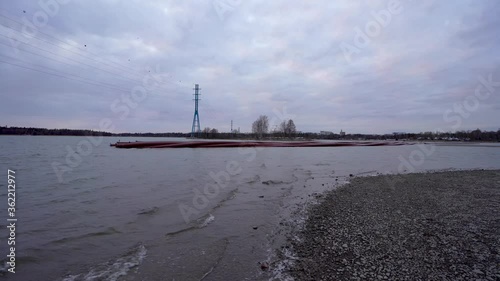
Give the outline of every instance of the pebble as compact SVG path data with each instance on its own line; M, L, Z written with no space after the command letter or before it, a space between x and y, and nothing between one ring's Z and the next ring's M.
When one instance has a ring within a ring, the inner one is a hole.
M481 270L477 269L474 269L473 272L478 274L483 275L484 274Z
M297 234L300 239L291 240L291 250L295 252L296 260L285 268L283 272L288 272L297 280L500 280L500 270L497 263L499 255L484 249L496 248L491 241L500 241L500 222L497 218L497 212L500 208L500 189L496 182L500 182L500 171L464 171L357 178L355 183L331 192L324 193L324 199L318 204L310 207L304 228ZM393 183L395 177L402 178L395 183L397 188L387 189L388 183Z

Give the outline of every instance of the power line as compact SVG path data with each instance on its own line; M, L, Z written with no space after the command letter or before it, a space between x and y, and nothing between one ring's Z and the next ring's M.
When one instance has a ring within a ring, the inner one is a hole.
M88 84L101 87L104 87L115 90L124 91L123 89L120 89L103 85L91 82L84 81L66 76L61 74L53 73L48 72L21 65L5 61L0 59L0 62L14 66L30 70L46 74L56 76L67 79L72 80L79 82ZM124 92L128 92L130 91L126 91Z
M75 48L79 50L93 55L99 59L110 62L108 63L100 62L97 60L74 51L63 47L53 43L47 40L42 39L36 36L31 36L40 41L45 42L72 53L89 60L109 66L119 70L120 71L124 71L124 70L110 64L114 64L126 69L129 69L128 73L134 72L140 75L145 75L132 68L119 63L115 62L102 58L95 54L87 50L73 44L70 44L56 37L41 31L37 29L37 33L44 35L47 37L66 45ZM98 67L74 60L54 53L24 42L20 41L19 42L40 50L63 58L74 62L80 64L100 70L122 78L141 83L141 81L128 77L105 70ZM163 81L157 82L161 85L171 84L178 85L178 83L184 83L180 80L176 82L178 78L176 79L170 75L170 79L167 79L167 81ZM26 25L8 16L0 14L0 17L4 18L10 21L18 24L22 26ZM8 26L4 26L19 33L24 34L24 33L13 28ZM10 37L0 34L0 36L5 38L12 39ZM10 12L0 8L0 12L1 10L8 14ZM42 55L33 53L31 53L37 55Z
M71 64L70 63L53 58L40 54L23 49L20 49L21 51L38 56L63 64L70 66L75 66ZM2 42L0 42L1 45L8 46L8 45ZM49 67L44 67L47 68ZM130 82L129 80L128 82Z
M98 55L91 52L78 46L70 44L62 40L41 31L37 29L37 32L63 44L79 49L81 51L86 52L112 64L116 64L122 68L129 69L128 73L133 75L136 74L143 75L142 73L130 67L123 65L119 63L108 60L104 58L100 58ZM116 69L123 71L124 70L104 62L99 62L99 61L84 55L76 52L67 48L62 47L47 40L42 39L36 36L31 36L36 39L47 43L75 54L90 60L107 65ZM6 19L16 23L23 26L24 24L10 17L0 14L0 16ZM11 29L19 33L24 34L23 32L7 26L7 28ZM3 9L0 9L5 12L10 13ZM160 83L166 85L165 81ZM173 80L168 82L173 83ZM182 84L181 80L178 81Z
M83 58L93 61L97 63L101 63L110 67L112 67L116 69L116 70L123 71L123 69L117 67L107 63L103 62L101 62L92 58L79 53L67 48L65 48L61 46L47 40L42 39L35 36L32 37L37 40L38 40L57 47L66 51L74 54ZM25 34L22 32L17 30L10 27L6 27L8 28L22 34ZM133 73L129 71L127 71L128 73L133 75L137 75L139 73ZM1 14L0 17L2 16Z
M30 50L21 49L19 50L36 56L42 57L47 59L52 60L59 63L71 66L73 66L73 65L67 62L63 61L50 57L34 52L28 51ZM0 44L5 46L10 47L10 46L3 42L0 42Z
M94 68L107 73L120 77L122 77L122 79L133 81L140 83L142 83L141 81L129 78L119 74L114 73L110 71L82 62L69 58L61 56L58 54L51 51L46 50L28 43L23 42L19 42L21 43L32 47L42 51L53 55L58 57L62 57L67 60L80 64L84 65L88 67ZM0 36L4 37L8 39L10 37L0 34ZM1 44L5 45L7 44L3 43Z
M80 47L72 45L68 43L53 36L43 32L39 30L37 30L37 32L46 36L54 40L62 43L66 45L74 47L82 51L88 52L89 53L97 57L99 56L91 52ZM136 70L130 67L102 58L100 59L105 60L111 63L118 65L123 68L127 68L131 70L132 71L136 72ZM0 14L0 17L2 17L13 22L17 23L22 26L24 26L24 24L7 16ZM8 11L2 10L6 12ZM21 33L23 32L17 31Z
M127 90L116 85L103 82L78 75L74 74L67 74L63 73L56 69L53 69L45 66L34 64L30 62L28 62L15 58L9 56L1 55L5 58L7 58L19 61L29 65L30 66L35 66L44 69L67 76L73 76L82 79L90 81L94 83L98 83L104 86L111 87L122 91L127 92Z
M23 49L18 49L21 51L38 56L63 64L70 66L75 66L70 63L53 58L27 50ZM95 80L88 78L82 78L99 83L105 84L116 88L118 86L111 84ZM51 69L51 68L44 66L38 65L32 64L34 63L28 62L32 65L38 66L39 67L48 69L52 71L57 71L55 72L61 73L60 71ZM3 42L0 42L0 44L5 46L10 47L9 45ZM3 55L5 57L12 58L10 59L20 60L17 58L15 58ZM70 75L80 77L82 77L74 74L68 74ZM125 92L129 92L131 91L120 89ZM129 83L133 83L133 81L128 81ZM22 61L25 62L27 61Z

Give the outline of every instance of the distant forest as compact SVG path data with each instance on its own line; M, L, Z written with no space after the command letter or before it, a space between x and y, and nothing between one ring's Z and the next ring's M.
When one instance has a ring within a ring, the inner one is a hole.
M121 136L128 137L126 136L135 137L184 137L188 134L184 133L114 133L98 131L90 130L64 129L51 129L43 128L21 127L0 127L0 135L35 135L58 136Z
M424 140L463 141L477 141L500 142L500 129L496 131L483 131L477 129L470 131L444 132L401 133L385 134L337 134L329 132L325 133L297 132L292 135L284 137L281 132L271 132L263 135L263 139L320 139L343 140ZM57 136L90 136L151 137L190 137L190 133L175 132L157 133L115 133L87 130L61 129L56 129L16 127L0 127L0 135L34 135ZM212 139L255 139L256 135L252 133L226 132L219 132L215 129L209 130L205 129L196 136L197 138Z

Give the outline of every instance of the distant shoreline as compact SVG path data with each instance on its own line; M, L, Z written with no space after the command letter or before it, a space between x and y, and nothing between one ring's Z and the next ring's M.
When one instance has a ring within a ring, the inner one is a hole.
M448 146L464 146L468 147L473 146L480 144L495 144L500 143L500 141L454 141L432 140L418 141L420 140L401 140L397 142L407 142L413 144L430 144ZM115 138L119 137L126 138L177 138L193 139L188 136L141 136L119 135L96 135L93 137L98 137ZM358 141L358 139L324 139L320 138L316 139L301 139L297 138L293 139L285 138L268 138L260 140L265 141L279 140L288 141L302 141L306 140L345 141ZM40 137L38 136L47 137L90 137L85 135L38 135L16 134L0 134L0 136L23 136L30 137L28 136ZM242 141L249 140L256 141L259 139L253 138L213 138L212 141L221 140L234 140ZM361 141L397 141L393 139L380 140L382 139L364 139ZM208 140L205 138L194 138L194 140ZM489 145L492 147L497 147L497 145ZM484 147L487 145L482 145L479 147Z
M496 280L500 275L498 246L497 242L500 238L500 222L497 217L500 206L500 170L477 170L410 174L356 178L349 184L331 192L327 192L319 204L310 208L304 228L297 235L303 240L291 239L289 245L293 253L292 265L284 270L298 280L435 280L445 278L452 280L469 280L478 278L486 280Z
M451 142L455 143L468 142L500 142L500 130L496 131L482 131L478 129L472 131L462 131L442 133L423 132L419 133L403 133L381 134L350 134L343 132L339 134L331 132L324 133L306 132L302 132L298 131L294 134L288 135L278 131L273 131L263 134L259 139L255 133L248 132L244 133L236 132L220 132L215 130L199 132L195 138L199 139L226 140L232 139L246 140L313 140L368 141L374 141L378 140L385 141L440 142ZM15 127L0 126L0 135L35 135L58 136L85 136L130 137L154 137L163 138L168 137L187 138L191 138L191 132L141 133L117 133L80 129L57 129L37 128Z

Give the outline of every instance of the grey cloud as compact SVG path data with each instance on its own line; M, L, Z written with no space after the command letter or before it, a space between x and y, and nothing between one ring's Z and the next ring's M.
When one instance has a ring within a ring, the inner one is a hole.
M301 131L340 130L351 132L379 132L431 130L444 124L442 113L473 91L479 76L494 72L500 60L496 54L500 44L497 33L499 5L497 1L463 1L456 3L437 1L400 1L404 8L401 14L393 16L391 22L357 54L352 62L346 61L339 46L343 41L353 44L354 28L364 28L367 22L374 20L372 13L386 9L388 1L371 1L365 5L349 1L329 1L294 3L283 1L245 1L227 11L224 17L220 18L211 1L101 1L93 2L72 0L39 31L54 36L50 38L38 32L36 36L60 45L53 37L72 44L71 50L83 54L85 58L32 38L27 43L58 53L47 58L20 51L16 56L12 49L0 44L0 60L27 65L40 65L39 70L56 69L59 74L83 76L95 82L112 84L124 91L84 83L4 64L0 65L1 100L0 118L12 126L35 125L50 127L76 126L94 128L100 118L112 118L119 131L145 132L190 131L193 111L193 84L199 83L203 89L200 105L201 125L228 131L231 118L244 131L248 131L254 119L263 113L273 117L273 110L286 107ZM163 83L131 112L124 122L110 109L111 103L122 99L148 75L146 68L159 68ZM500 102L496 96L484 102L473 118L464 121L463 130L482 124L486 128L495 127ZM0 12L16 19L29 18L40 8L35 1L10 1ZM27 45L19 48L41 54L39 50ZM8 21L0 16L0 24L6 26ZM21 26L12 23L7 26L20 30ZM70 58L82 63L69 62L64 58ZM66 60L67 65L55 60ZM495 71L495 82L500 79Z

